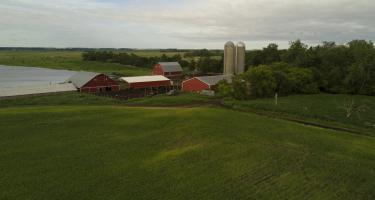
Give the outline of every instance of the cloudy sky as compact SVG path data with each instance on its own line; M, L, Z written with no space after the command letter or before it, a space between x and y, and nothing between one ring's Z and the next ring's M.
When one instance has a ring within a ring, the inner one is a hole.
M157 48L222 48L225 41L230 40L237 41L241 40L246 41L249 49L260 48L271 42L277 42L282 48L288 46L288 41L294 40L298 38L309 44L315 44L324 41L336 41L341 43L354 39L375 40L375 0L369 0L7 0L0 0L0 46L47 47L92 47Z

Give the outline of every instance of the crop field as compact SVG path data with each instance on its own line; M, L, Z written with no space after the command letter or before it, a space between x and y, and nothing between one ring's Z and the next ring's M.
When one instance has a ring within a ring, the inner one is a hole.
M163 55L164 53L167 56L173 56L178 54L181 55L182 58L184 54L184 52L179 52L167 51L151 50L137 50L135 51L125 51L128 53L133 53L139 56L144 57L158 57Z
M141 98L137 107L129 107L126 103L89 95L69 93L61 95L62 100L58 99L59 95L31 97L32 101L22 100L0 100L0 132L0 172L0 199L320 199L375 199L375 137L366 136L318 128L244 112L240 112L213 106L160 108L156 107L141 107ZM153 100L142 100L144 105L157 105L157 100L174 97L157 97ZM179 97L181 101L198 98L188 95ZM168 100L175 105L178 100ZM201 98L201 102L211 99Z
M232 108L245 111L262 111L274 115L285 115L293 118L304 119L307 121L314 121L325 124L331 124L339 126L362 130L371 133L375 136L375 97L365 96L353 96L354 101L356 106L362 109L358 112L353 112L351 116L347 117L347 111L346 110L348 102L351 102L351 96L347 95L319 94L313 95L295 95L279 98L277 106L274 99L260 99L248 101L237 101L229 100L225 102L226 105Z

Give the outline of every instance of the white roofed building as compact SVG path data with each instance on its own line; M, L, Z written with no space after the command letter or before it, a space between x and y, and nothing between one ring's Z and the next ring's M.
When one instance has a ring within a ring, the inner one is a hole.
M170 88L172 83L171 84L171 80L164 76L158 75L154 75L156 76L147 76L127 77L123 77L119 79L124 82L127 86L127 88L131 89L135 89L154 88L159 88L161 87Z

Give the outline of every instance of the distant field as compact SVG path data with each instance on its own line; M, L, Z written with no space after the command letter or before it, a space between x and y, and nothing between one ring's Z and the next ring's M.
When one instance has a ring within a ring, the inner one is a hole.
M121 64L84 61L82 60L81 55L82 52L64 51L0 51L0 65L23 66L33 66L50 68L55 69L64 69L80 71L81 70L86 71L90 71L106 73L115 73L127 76L146 75L151 74L151 69L139 67L121 65ZM149 56L162 55L163 53L159 51L135 51L134 53L145 56ZM165 54L175 54L177 53L169 52Z
M283 115L289 116L293 118L309 121L314 121L319 123L336 125L341 127L345 127L367 131L375 135L375 97L363 96L355 96L354 98L357 105L362 105L365 109L359 113L355 113L349 118L346 117L346 113L345 106L350 96L346 95L318 94L316 95L295 95L279 98L279 102L277 106L275 104L274 99L260 99L248 101L226 101L226 105L233 108L248 111L264 111L269 114L274 116Z
M173 56L177 54L180 54L182 58L184 54L184 52L164 52L156 50L139 50L135 51L126 51L129 53L133 53L139 56L146 57L154 57L158 56L158 57L163 55L164 53L167 56Z

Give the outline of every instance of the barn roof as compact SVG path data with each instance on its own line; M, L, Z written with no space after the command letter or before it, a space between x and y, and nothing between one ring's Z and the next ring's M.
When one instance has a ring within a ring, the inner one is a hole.
M201 81L211 86L216 85L219 81L224 80L228 80L226 81L231 82L232 78L232 75L219 75L215 76L210 76L194 77Z
M159 64L164 72L182 72L183 70L181 66L178 62L160 62L157 64Z
M77 73L68 79L68 82L71 82L75 87L80 88L99 75L101 75L100 73L88 72L79 72Z
M148 82L165 81L169 81L171 80L163 76L159 75L155 75L153 76L144 76L128 77L124 77L120 78L121 80L126 82L129 83L133 83Z

